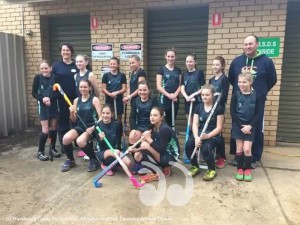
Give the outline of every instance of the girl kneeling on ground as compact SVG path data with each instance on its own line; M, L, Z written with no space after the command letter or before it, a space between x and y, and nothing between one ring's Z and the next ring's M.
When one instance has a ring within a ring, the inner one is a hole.
M177 162L180 150L179 142L175 133L172 129L164 120L164 114L163 110L158 107L153 107L150 113L150 121L152 126L151 130L143 132L144 141L142 142L140 147L135 149L129 150L134 153L134 157L135 161L139 162L146 161L151 162L155 161L158 166L162 167L164 177L167 177L171 175L171 171L170 162ZM151 172L141 177L141 181L146 183L154 181L159 180L159 175L153 172Z
M202 103L196 107L194 114L192 128L193 133L187 142L186 147L187 152L186 153L188 158L190 158L192 154L195 147L200 148L201 153L205 162L207 163L208 169L203 178L205 181L209 181L213 180L216 175L215 158L214 150L216 147L223 127L224 121L224 108L218 104L209 122L206 130L204 134L200 137L202 131L209 116L214 105L214 96L215 90L212 85L203 85L201 93ZM192 167L190 169L189 175L193 177L197 175L200 171L199 166L197 159L197 153L191 160Z
M93 138L91 134L95 131L94 125L98 118L101 118L101 104L99 98L92 95L90 93L92 86L91 82L88 80L81 80L79 84L79 89L81 96L75 99L73 105L69 107L70 113L70 118L74 124L76 123L74 128L67 132L63 137L63 145L67 158L61 169L62 173L63 172L69 171L71 168L76 166L73 153L73 149L72 142L76 140L78 147L82 149L89 158L90 160L88 168L88 172L96 171L99 166L99 163L97 159L93 150L93 144L89 141ZM78 119L77 114L82 120Z
M120 138L119 136L121 127L120 127L119 123L115 122L114 117L114 113L111 105L106 103L103 107L102 112L102 121L98 122L97 122L95 126L100 128L101 132L98 134L100 139L97 144L100 149L96 154L98 159L102 162L101 166L103 170L104 169L114 161L116 160L116 158L114 154L109 148L109 147L104 140L104 137L106 137L108 141L115 150L120 157L121 151L116 148L121 145L117 142L119 142ZM131 164L131 160L126 156L122 159L126 166L130 168ZM114 174L114 172L110 170L105 174L109 176L115 175Z

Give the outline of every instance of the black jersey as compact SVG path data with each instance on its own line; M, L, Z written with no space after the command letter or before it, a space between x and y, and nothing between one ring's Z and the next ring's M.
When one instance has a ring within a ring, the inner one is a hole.
M202 70L196 70L192 72L187 71L183 73L183 80L182 85L185 87L185 91L188 96L196 92L205 84L204 75L204 74ZM201 100L200 96L195 96L196 102L200 102Z
M114 75L110 72L106 73L105 73L102 79L102 83L105 83L107 91L111 93L112 92L118 91L122 89L122 85L125 84L126 84L126 77L124 73L118 72L118 74ZM110 97L106 95L106 102L113 102L113 99ZM122 102L123 94L121 96L121 94L117 96L117 101L121 99Z
M82 76L80 76L80 72L76 73L74 77L75 81L76 93L76 97L82 96L81 95L79 89L79 82L82 80L87 80L89 79L89 75L90 71L88 69L85 74Z
M73 62L69 64L64 63L66 62L60 61L56 63L53 66L52 72L57 76L57 81L66 94L71 100L75 99L76 92L75 91L75 83L74 76L78 71L78 69L75 63Z
M153 131L151 135L153 142L149 145L152 147L163 156L166 152L167 153L173 156L177 161L180 151L180 147L177 136L176 135L174 131L167 123L163 122L162 124L157 131Z
M239 125L239 126L244 125L249 125L254 126L259 117L259 111L263 106L263 101L261 97L253 90L252 90L250 94L244 94L239 90L233 94L231 102L231 109L230 109L233 122Z
M113 120L108 124L103 123L102 119L101 121L97 122L96 125L96 126L100 127L101 131L104 132L105 136L111 145L114 149L117 149L119 144L118 142L120 139L120 125ZM100 148L100 151L104 151L108 149L109 149L109 147L103 139L102 141L98 141L98 144Z
M201 103L201 104L197 106L194 113L199 115L199 123L200 125L198 130L198 134L200 135L209 116L211 112L211 110L207 112L206 112L204 107L204 103ZM215 129L217 125L217 116L219 115L223 115L224 113L224 108L220 105L218 105L215 110L209 122L206 130L205 133L208 133Z
M175 66L173 70L169 70L166 66L161 66L163 67L160 67L157 73L158 74L162 75L162 87L169 93L175 93L178 88L180 85L180 81L181 69Z
M131 128L136 130L143 131L141 132L148 130L150 127L150 113L152 109L154 106L158 106L158 102L156 98L150 98L145 102L142 101L140 97L138 97L134 102L132 106L131 121Z
M77 103L77 107L76 109L77 113L81 118L87 127L89 127L93 126L98 119L97 111L96 110L93 105L93 100L94 96L93 95L89 95L91 96L84 102L82 102L82 97L79 97ZM77 125L83 128L85 128L84 127L80 120L77 120Z
M213 77L209 80L209 84L213 85L216 90L216 92L220 92L222 95L219 104L225 107L227 101L229 88L229 82L228 77L224 74L222 74L217 80L215 76Z
M130 94L131 94L137 90L138 88L138 81L140 77L144 77L146 80L146 74L144 70L140 68L136 71L137 72L131 74L130 77Z

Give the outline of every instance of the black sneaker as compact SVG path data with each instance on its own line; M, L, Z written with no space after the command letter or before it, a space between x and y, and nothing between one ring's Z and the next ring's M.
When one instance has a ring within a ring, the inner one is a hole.
M237 167L237 162L235 158L228 164L233 166L236 167Z
M91 159L89 163L87 171L90 172L96 171L100 166L99 163L99 161L95 159Z
M251 163L251 168L254 169L257 167L257 162L255 161Z
M65 172L68 171L72 168L76 166L75 161L73 161L69 159L67 159L64 164L63 164L61 168L61 172Z
M37 158L41 161L48 161L49 159L50 158L46 155L44 154L46 153L42 152L38 151L37 156Z
M53 149L50 150L54 158L60 158L61 156L61 154L57 151L59 150ZM50 153L49 154L50 156Z

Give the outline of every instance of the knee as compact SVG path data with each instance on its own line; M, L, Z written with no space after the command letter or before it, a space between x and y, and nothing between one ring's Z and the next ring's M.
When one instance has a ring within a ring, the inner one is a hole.
M132 130L129 135L129 144L133 144L137 142L141 136L141 132L136 130Z
M148 149L150 145L148 144L150 143L144 141L141 143L141 147L139 148L144 149Z
M134 155L134 157L135 161L139 162L142 161L142 157L143 158L141 153L140 152L136 152Z

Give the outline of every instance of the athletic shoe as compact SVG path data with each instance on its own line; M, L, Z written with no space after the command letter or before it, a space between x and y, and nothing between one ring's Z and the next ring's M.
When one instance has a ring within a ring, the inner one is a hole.
M98 160L94 159L90 160L87 171L90 172L96 171L100 166Z
M143 165L139 162L135 162L132 167L131 169L131 173L134 175L138 174L139 172L143 167Z
M251 182L252 180L252 178L251 169L246 169L244 172L244 181Z
M61 156L61 154L57 151L59 150L53 149L50 150L54 158L60 158ZM49 154L50 154L50 153L49 152Z
M204 176L203 179L203 180L208 181L212 181L217 175L216 170L207 170L207 171Z
M73 161L69 159L67 159L64 164L63 164L61 168L61 172L65 172L70 170L72 168L76 166L76 165L75 161Z
M245 180L244 179L244 173L243 169L237 169L237 172L235 176L236 180L241 181Z
M157 181L159 180L159 176L157 174L150 172L152 173L149 173L141 177L140 178L141 182L145 183L149 183L153 181Z
M216 164L215 162L216 168L221 169L225 167L226 165L226 159L224 158L220 158L222 157L218 158Z
M255 161L251 163L251 168L254 169L257 167L257 162Z
M192 166L189 171L188 174L189 176L194 177L198 174L199 174L200 170L197 166Z
M80 150L77 152L78 157L84 157L86 155L84 151Z
M171 167L169 166L164 168L163 167L162 171L165 177L166 178L170 176L171 174Z
M44 154L46 153L42 152L38 151L37 154L37 158L41 161L48 161L49 159L50 158L46 155Z
M113 176L114 174L115 173L111 170L107 171L108 172L104 175L110 176ZM106 167L102 162L101 167L103 170L106 169L107 165Z

